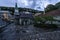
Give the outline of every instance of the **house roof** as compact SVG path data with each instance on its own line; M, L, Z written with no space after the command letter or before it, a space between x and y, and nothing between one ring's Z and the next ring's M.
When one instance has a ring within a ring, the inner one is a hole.
M58 10L55 10L48 12L47 13L38 15L39 16L60 16L60 9L56 9Z
M60 16L60 10L58 9L59 10L54 10L46 13L45 15L56 16Z
M23 13L20 13L20 17L23 18L21 17L26 18L33 18L33 17L32 13L27 14Z
M37 16L41 14L42 13L38 13L34 14L34 16Z
M3 12L10 13L9 11L1 10L0 11L1 14Z

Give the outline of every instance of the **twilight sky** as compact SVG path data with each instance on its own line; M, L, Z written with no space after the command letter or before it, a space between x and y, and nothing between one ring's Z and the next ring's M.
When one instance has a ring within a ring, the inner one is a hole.
M15 2L17 1L18 5L18 7L22 7L25 8L23 7L30 8L38 10L44 10L44 6L45 7L49 4L54 4L58 2L60 2L60 0L4 0L0 0L0 6L4 6L13 7L15 6Z

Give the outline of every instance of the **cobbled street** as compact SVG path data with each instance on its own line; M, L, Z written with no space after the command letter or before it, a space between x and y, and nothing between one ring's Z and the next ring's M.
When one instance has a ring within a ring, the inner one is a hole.
M15 25L15 23L12 23L10 24L5 27L1 29L0 30L1 31L0 34L0 40L60 40L60 30L50 31L52 32L47 32L44 30L40 28L36 28L32 25L23 26ZM3 22L2 20L1 22ZM8 24L8 23L7 22L7 24ZM3 25L3 24L2 23L2 25Z

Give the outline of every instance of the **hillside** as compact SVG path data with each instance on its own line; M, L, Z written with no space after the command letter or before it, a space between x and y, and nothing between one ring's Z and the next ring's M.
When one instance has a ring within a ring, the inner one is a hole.
M43 11L36 10L29 8L22 8L20 7L18 8L19 12L22 11L28 11L34 13L43 13ZM14 12L15 7L6 7L0 6L0 9L3 10L8 10Z

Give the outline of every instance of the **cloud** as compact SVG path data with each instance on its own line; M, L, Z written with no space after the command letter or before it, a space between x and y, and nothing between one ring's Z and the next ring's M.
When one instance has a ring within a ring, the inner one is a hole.
M13 8L15 0L0 0L0 6L6 6L10 7L11 5Z
M12 7L10 6L15 7L15 2L17 1L18 5L18 7L23 7L30 8L38 10L44 10L44 6L45 7L49 4L54 4L58 2L60 2L60 0L4 0L0 0L0 6L5 6Z
M31 1L27 0L18 0L18 6L21 7L26 7L31 8L31 6L33 2L34 1L29 0Z
M54 4L60 1L60 0L47 0L52 4Z

